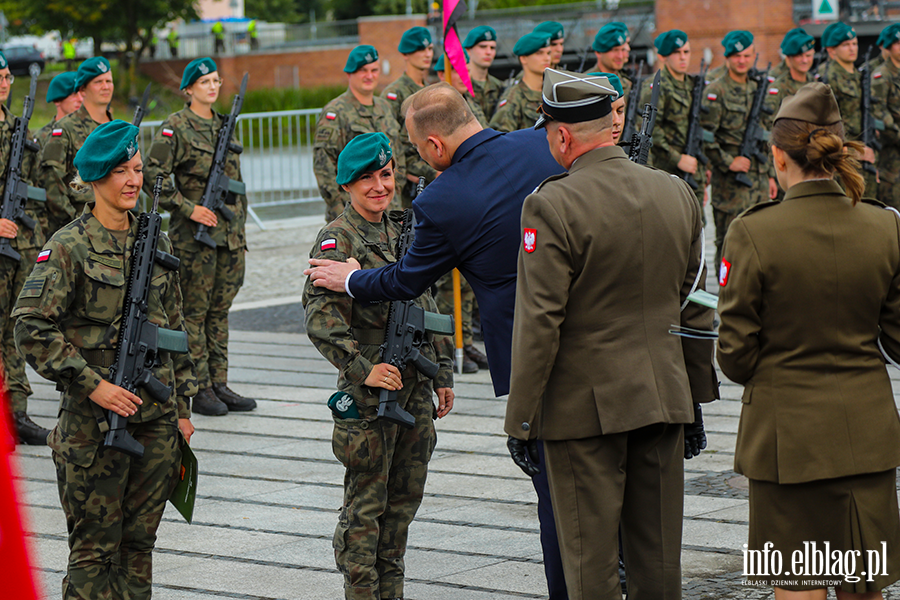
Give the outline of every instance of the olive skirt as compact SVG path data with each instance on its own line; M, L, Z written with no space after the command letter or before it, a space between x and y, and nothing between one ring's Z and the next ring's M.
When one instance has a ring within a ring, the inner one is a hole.
M756 585L769 585L795 591L835 587L851 593L877 592L900 578L900 516L896 488L896 470L795 484L781 484L750 479L750 519L748 547L744 551L744 576Z

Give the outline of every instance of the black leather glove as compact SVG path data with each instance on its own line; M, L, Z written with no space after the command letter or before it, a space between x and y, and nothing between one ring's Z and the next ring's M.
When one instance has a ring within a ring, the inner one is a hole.
M699 455L701 451L707 447L707 440L704 428L701 407L700 403L694 403L694 417L695 419L693 423L684 425L684 439L685 449L684 458L689 459Z
M522 440L509 436L507 444L508 448L513 461L524 473L530 477L538 475L541 471L538 465L539 461L539 456L537 446L537 441L533 439L527 440Z

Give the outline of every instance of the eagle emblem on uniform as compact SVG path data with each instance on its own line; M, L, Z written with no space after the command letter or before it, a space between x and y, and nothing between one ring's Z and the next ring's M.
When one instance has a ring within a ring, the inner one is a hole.
M347 411L354 402L353 398L349 394L345 394L336 401L335 407L338 411L342 413Z
M208 74L209 70L208 66L205 64L201 63L198 67L199 71L204 75Z
M744 50L744 47L742 43L738 41L738 42L735 43L735 49L740 52Z
M379 164L384 165L387 163L388 158L386 153L384 149L381 149L378 156Z
M0 56L0 68L6 68L7 66L7 62L4 57Z
M374 60L371 54L372 53L367 53L366 56L366 60L371 62L372 61Z
M617 39L619 45L624 44L624 39L622 36L618 36Z
M680 48L681 47L684 45L684 41L680 38L676 38L675 43L676 46Z
M135 137L129 144L126 148L126 153L129 160L134 157L137 151L137 147L136 142L137 138Z
M485 40L489 41L492 39L492 35L490 32L486 32L485 35ZM897 35L900 36L900 34Z
M524 250L528 253L533 253L536 247L536 229L525 228L523 235L523 244Z
M98 65L98 69L101 73L105 73L108 69L105 63L101 62Z
M732 264L728 261L723 258L720 265L719 276L719 285L724 288L727 284Z

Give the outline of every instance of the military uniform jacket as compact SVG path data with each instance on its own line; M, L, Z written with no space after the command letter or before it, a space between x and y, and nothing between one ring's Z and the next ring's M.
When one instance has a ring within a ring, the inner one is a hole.
M25 211L37 224L34 230L30 230L19 222L17 237L10 239L10 247L17 249L41 248L45 242L46 215L44 203L28 199L25 205ZM0 106L4 119L0 124L0 201L5 191L12 140L15 129L15 117L6 106ZM39 155L26 149L22 163L21 176L28 184L35 185ZM29 130L27 134L29 139L34 138Z
M511 88L508 96L499 103L496 111L490 121L490 127L498 131L506 132L533 127L538 118L538 109L542 101L541 90L531 90L522 79Z
M400 138L400 126L394 117L391 105L384 98L374 97L372 106L362 105L349 90L330 102L324 107L316 127L316 140L314 146L314 169L321 196L327 205L343 204L349 198L336 183L336 170L338 156L349 141L361 134L373 132L384 132L391 141L395 163L394 175L397 182L406 182L406 163L404 154L399 150L403 147ZM399 199L395 196L396 207L399 207Z
M170 115L156 133L145 161L144 190L150 196L158 174L165 176L160 198L160 206L171 213L168 234L178 252L195 252L205 247L194 239L198 224L190 219L193 209L201 201L213 163L219 131L225 117L213 111L213 119L205 119L195 114L188 106L180 111ZM226 205L235 215L230 222L217 213L218 224L207 231L216 243L233 251L246 247L245 227L248 202L246 195L236 195L234 204ZM227 156L225 174L233 180L242 181L239 154L230 151ZM235 136L231 144L241 147ZM174 173L174 184L169 176Z
M894 66L893 61L887 60L872 71L873 85L878 81L878 89L882 93L885 112L885 128L881 135L883 144L882 155L892 153L895 158L900 152L900 69Z
M35 135L35 140L39 145L42 149L45 145L51 133L57 122L55 116L50 122L39 130Z
M64 389L59 409L89 417L94 414L89 394L95 390L101 379L110 379L108 367L90 364L81 351L99 351L107 357L112 356L117 346L137 221L132 215L126 250L91 213L92 202L80 217L57 232L47 244L32 273L25 283L11 317L18 319L16 326L16 343L23 356L40 375L55 382ZM163 384L174 388L174 393L166 402L158 403L142 390L138 392L144 402L128 420L133 423L150 421L177 410L179 418L190 418L190 410L186 399L197 394L197 380L189 355L163 353L163 362L153 373ZM162 327L183 331L182 299L177 270L170 271L157 264L154 268L149 301L149 320ZM99 428L92 434L73 438L61 437L57 427L49 443L56 452L73 451L75 463L84 466L90 465L99 444ZM165 234L160 236L159 249L169 253L173 250Z
M424 176L427 182L433 181L438 173L420 157L415 147L409 141L408 135L401 109L403 102L414 93L425 88L414 81L405 71L400 77L385 88L380 96L388 101L395 119L400 126L400 131L398 139L405 159L407 173L416 177ZM405 181L400 181L399 184L405 184Z
M847 140L860 140L862 133L862 124L861 103L862 99L861 82L861 75L859 71L848 72L834 60L827 62L823 77L834 93L837 100L844 125L844 133ZM871 87L872 91L872 114L877 119L884 119L884 92L881 88L880 80L873 78Z
M384 340L384 332L389 316L390 302L357 302L349 295L315 287L308 280L304 288L303 303L307 317L307 332L314 345L339 371L338 389L349 394L361 404L377 409L380 388L369 388L363 383L375 364L382 362L380 345ZM403 211L387 212L380 224L369 223L349 203L341 215L322 229L310 253L310 257L344 261L351 257L356 258L363 269L376 268L396 262L395 252ZM439 356L435 343L422 345L421 351L426 358L442 365L434 382L434 388L450 388L453 384L451 357L448 351ZM429 291L416 299L416 304L431 312L438 312ZM423 382L429 379L409 364L403 374L404 379L411 377Z
M692 402L708 402L717 397L711 342L678 337L667 333L674 323L711 331L713 312L696 306L680 310L695 282L702 287L702 225L700 208L688 184L671 175L630 162L620 147L599 147L579 157L566 174L551 177L525 199L522 212L523 244L519 253L513 339L511 386L504 430L513 437L564 440L625 432L656 423L686 423L694 421ZM702 346L700 353L683 350L683 344Z
M703 105L708 112L701 111L701 123L703 127L714 134L715 141L705 144L706 153L710 160L710 165L725 176L732 175L728 167L738 155L747 125L747 119L752 106L753 98L757 88L756 82L749 80L745 83L738 83L729 76L724 76L709 84L705 92ZM750 171L769 174L771 168L768 162L762 163L752 156Z
M789 188L782 202L757 205L732 222L725 239L720 279L718 360L725 376L745 386L735 457L735 470L753 479L789 484L888 470L900 465L900 424L880 346L895 360L900 359L900 217L880 205L861 203L854 207L835 181L807 181Z
M474 98L481 108L488 121L492 118L504 88L503 83L497 78L489 74L486 81L477 81L472 79L473 90L475 94Z

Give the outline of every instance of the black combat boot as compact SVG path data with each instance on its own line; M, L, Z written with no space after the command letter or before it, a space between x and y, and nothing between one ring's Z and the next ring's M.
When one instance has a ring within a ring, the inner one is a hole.
M487 357L477 348L472 344L463 347L465 356L472 361L475 362L480 369L488 369L489 366Z
M192 404L191 409L193 413L210 416L220 416L228 414L228 407L216 395L211 388L200 390L192 400Z
M18 439L18 443L30 445L45 445L50 431L34 423L28 416L25 411L16 411L13 415L13 419Z
M254 410L257 406L256 400L244 397L229 389L225 383L213 384L213 390L218 398L226 405L229 410L238 412Z

